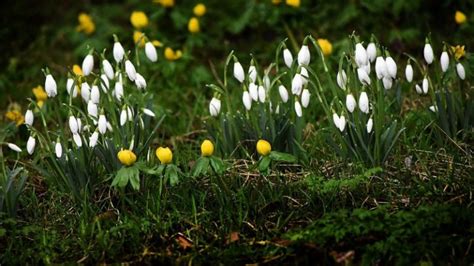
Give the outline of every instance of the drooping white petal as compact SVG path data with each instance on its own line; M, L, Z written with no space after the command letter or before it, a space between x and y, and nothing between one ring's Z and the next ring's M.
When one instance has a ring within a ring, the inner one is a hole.
M28 154L32 155L34 152L36 144L36 139L34 137L30 136L27 142L27 150Z
M288 97L289 98L287 89L282 85L280 85L279 88L279 93L281 98L284 103L286 103L288 101Z
M215 117L216 116L220 113L221 105L221 101L215 97L211 99L209 106L209 111L211 115L211 116Z
M355 59L356 63L359 68L368 64L368 58L367 53L365 49L361 43L357 43L355 49Z
M80 135L78 134L73 134L73 140L77 146L78 147L82 147L82 139Z
M121 61L122 61L123 58L125 53L124 49L120 43L121 42L115 42L113 48L113 54L114 58L117 63Z
M128 77L132 82L135 81L136 77L136 70L133 64L130 60L126 60L125 63L125 70Z
M456 66L456 70L458 75L461 80L464 80L465 78L465 71L464 67L461 63L457 63Z
M337 73L336 80L338 85L341 89L345 90L347 82L347 77L346 73L344 69L340 69L342 70Z
M358 77L360 81L363 85L370 85L371 83L371 82L370 78L365 70L361 68L358 68L357 71Z
M258 97L260 102L263 103L265 102L266 98L266 91L264 87L262 86L258 86Z
M148 59L152 62L156 62L158 58L156 49L154 45L150 42L147 42L145 45L145 53Z
M303 85L303 81L301 75L297 73L293 78L292 81L292 93L295 95L300 95L302 90Z
M370 62L374 62L374 61L376 57L376 46L373 42L369 43L366 50L368 58Z
M294 106L295 112L298 117L302 117L302 108L300 102L296 100L294 104Z
M367 128L367 133L371 133L373 126L373 120L372 118L368 118L370 119L367 121L366 130Z
M83 82L81 86L81 97L83 98L84 102L88 102L90 99L90 91L91 89L88 83L87 82Z
M91 101L95 104L98 104L100 100L100 93L99 89L97 85L93 85L91 89L90 100Z
M149 109L145 108L142 109L142 110L144 114L151 117L155 117L155 113Z
M428 43L426 43L424 47L424 58L428 65L432 63L434 59L434 55L433 50L430 44Z
M254 83L250 83L249 86L249 93L251 97L253 100L254 101L258 101L258 86Z
M299 65L309 65L310 61L310 54L309 49L307 45L302 45L298 53L297 60Z
M440 60L441 68L443 72L446 72L449 66L449 57L447 52L445 51L443 51L441 55Z
M395 61L394 61L392 57L388 56L385 60L387 68L387 71L389 75L392 79L396 79L397 70L397 66Z
M27 110L25 114L25 124L29 126L32 126L34 121L34 115L32 111L31 110Z
M94 147L97 145L99 135L97 131L94 131L92 135L90 136L89 141L89 147L93 148Z
M422 84L423 93L426 94L428 93L429 87L429 83L427 78L424 78Z
M74 134L78 133L78 127L77 120L74 116L70 116L69 119L69 127L72 134Z
M55 147L55 153L57 158L61 158L62 156L62 146L60 142L56 142Z
M98 129L101 134L105 134L107 130L107 121L105 115L101 114L99 117L98 125Z
M135 85L136 85L138 89L145 89L147 86L146 80L144 78L141 74L137 73L136 74Z
M243 93L242 100L245 107L248 112L251 108L252 100L248 91L244 91Z
M46 76L45 83L45 90L47 94L47 96L51 98L56 96L57 94L57 85L55 80L51 74L49 74Z
M87 110L89 115L95 118L97 118L98 114L98 108L96 104L91 101L89 101L87 105Z
M94 60L92 55L90 54L88 54L84 59L82 63L82 71L84 75L84 76L88 76L92 71L94 66Z
M346 97L346 106L347 110L351 113L354 111L357 104L355 99L353 95L352 94L348 94Z
M19 153L22 152L21 148L19 148L16 144L12 143L7 143L7 146L12 150Z
M293 62L293 57L289 49L285 48L283 51L283 56L285 65L289 68L291 68L291 66Z
M413 69L411 65L412 64L408 64L406 67L405 72L406 80L410 83L412 82L413 78Z
M302 92L301 97L301 104L303 108L307 108L309 106L310 98L311 95L308 89L304 89Z
M358 106L359 104L359 109L364 113L368 114L369 112L369 100L366 92L362 92L359 97Z
M233 74L236 79L241 83L244 81L245 77L244 71L242 65L241 66L240 62L234 62L233 70Z
M249 68L248 72L249 82L252 83L256 82L257 80L257 70L255 66L251 65Z
M103 69L104 73L108 79L113 80L115 75L114 76L114 71L112 66L108 60L104 59L102 62Z

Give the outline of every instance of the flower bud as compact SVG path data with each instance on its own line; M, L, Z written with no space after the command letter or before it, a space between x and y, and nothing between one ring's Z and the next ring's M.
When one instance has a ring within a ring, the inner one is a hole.
M155 153L161 164L168 164L172 162L173 155L171 149L167 148L169 147L164 148L162 147L158 147Z
M242 100L245 107L248 112L251 108L252 101L250 95L248 91L244 91L243 93Z
M136 162L137 158L133 151L129 150L123 150L123 149L117 153L117 157L121 163L122 164L126 166L130 166L134 164Z
M445 51L443 51L440 58L440 61L442 72L446 72L449 66L449 57L447 52Z
M410 83L412 82L413 78L413 69L411 65L412 64L407 64L405 71L406 80Z
M302 45L298 53L297 60L299 65L309 65L310 61L310 54L309 49L307 45Z
M19 153L22 152L21 148L20 148L15 144L11 143L7 143L7 146L12 150Z
M149 109L145 108L142 109L142 110L144 114L151 117L155 117L155 113Z
M368 114L369 112L369 100L366 92L362 92L359 97L359 101L358 106L359 104L359 109L364 113Z
M285 48L283 51L283 57L285 65L289 68L291 68L292 62L293 64L293 57L289 49Z
M372 118L368 118L370 119L368 120L366 125L367 133L371 133L373 126L373 120Z
M77 146L77 147L81 148L79 147L82 147L82 141L81 136L77 133L75 134L73 134L73 140Z
M279 93L281 98L284 103L286 103L287 102L289 97L288 96L288 92L286 88L282 85L280 85L279 88Z
M92 148L96 146L97 144L99 135L97 131L94 131L92 135L90 136L89 141L89 147Z
M368 44L366 52L367 52L367 55L370 62L374 62L374 61L376 58L376 45L372 42Z
M306 85L308 81L309 75L307 69L305 67L301 67L300 72L300 74L302 78L303 85Z
M74 79L70 78L68 78L66 84L66 89L67 93L73 97L74 99L77 95L77 90L75 85L74 84Z
M397 70L397 66L395 62L392 57L388 56L385 60L387 68L387 71L390 77L394 79L396 79Z
M209 140L204 140L201 145L201 154L203 157L207 157L212 156L212 155L214 151L214 147L213 143Z
M145 45L145 53L148 59L152 62L156 62L157 60L157 52L155 47L151 42L147 42Z
M69 127L72 134L74 134L78 133L78 127L77 120L74 116L70 116L69 119Z
M302 92L301 97L301 103L302 107L307 108L309 104L310 100L310 97L311 95L308 89L304 89Z
M34 137L30 136L27 142L27 150L28 154L32 155L34 151L36 143L36 141Z
M352 94L348 94L346 97L346 106L347 110L351 113L353 113L353 111L354 111L357 104L355 99L353 95Z
M91 89L90 99L94 104L98 104L100 100L100 93L99 89L97 85L93 85Z
M101 88L104 93L108 93L107 92L109 88L109 81L106 75L104 74L103 73L100 77L100 84Z
M456 70L458 75L461 80L464 80L465 78L465 71L464 67L461 63L457 63L456 66Z
M29 126L32 126L34 121L34 115L32 111L31 110L27 110L25 114L25 124Z
M297 73L293 78L292 81L292 93L295 95L300 95L302 90L303 85L303 81L301 75Z
M426 78L424 78L422 84L423 93L426 94L428 93L429 85L428 79Z
M423 92L422 88L417 84L416 83L415 87L417 94L420 94L420 96Z
M87 110L89 115L95 118L97 118L98 114L98 108L96 104L91 101L89 101L87 105Z
M98 129L101 134L105 134L107 130L107 121L105 115L101 114L99 117L98 125Z
M251 97L254 101L258 101L258 86L254 83L250 83L249 86L249 93Z
M135 85L136 85L138 89L145 89L147 86L146 80L144 78L141 74L137 73L136 74Z
M83 98L84 102L88 102L90 99L90 89L91 91L90 87L87 82L83 82L81 86L81 97Z
M234 62L233 73L234 77L241 83L244 81L245 77L243 68L240 62Z
M60 142L56 142L55 147L55 153L57 158L61 158L62 156L62 146Z
M256 82L257 78L257 70L255 66L251 65L249 68L248 72L249 82L252 83Z
M258 86L258 97L260 102L263 103L265 102L266 98L266 92L264 87L262 86Z
M434 55L433 50L430 44L428 43L426 43L424 47L424 58L428 65L432 63L434 59Z
M302 108L300 103L297 99L294 104L295 112L298 117L302 117Z
M266 156L270 154L271 150L271 145L268 141L261 139L257 141L256 148L256 149L259 155L260 154L262 156Z
M376 74L376 75L379 80L383 78L384 77L388 76L388 73L387 66L386 62L382 56L380 56L376 58L375 68Z
M49 98L54 97L57 95L57 86L56 82L51 74L49 74L46 76L45 83L45 90Z
M116 99L120 101L122 98L124 94L122 82L118 81L115 83L115 87L114 91Z
M116 62L119 63L123 58L125 53L124 49L120 43L119 42L115 42L113 48L113 55Z
M209 107L209 111L211 115L211 116L215 117L220 113L221 105L221 101L218 99L214 97L210 102Z
M136 70L134 66L130 60L126 60L125 63L125 70L128 77L132 82L135 81L137 73L136 74Z
M120 124L121 126L125 125L125 124L127 120L127 113L126 109L122 109L120 116Z
M359 68L368 64L368 58L367 53L365 49L361 43L357 43L355 49L355 61Z
M370 85L371 83L371 82L370 78L365 70L361 68L358 68L357 71L358 77L360 81L363 85Z
M92 55L90 54L88 54L84 59L82 63L82 71L84 76L88 76L92 71L94 66L94 60Z
M108 60L104 59L102 62L103 70L108 79L113 80L114 76L114 72L113 68Z
M383 81L383 85L386 90L390 89L392 86L393 85L392 78L389 77L385 77L381 80Z
M336 80L338 85L341 89L345 90L347 82L347 77L346 73L344 69L340 69L342 70L337 73Z
M433 106L428 107L430 108L428 109L434 113L438 112L437 111L437 106L431 105Z

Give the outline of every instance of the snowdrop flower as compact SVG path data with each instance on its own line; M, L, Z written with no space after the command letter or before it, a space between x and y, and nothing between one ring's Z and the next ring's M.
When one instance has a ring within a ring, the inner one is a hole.
M410 83L412 82L413 78L413 69L411 65L411 64L408 63L406 67L405 72L406 80Z
M392 78L389 77L385 77L381 80L383 81L383 85L386 90L390 89L392 86L393 85Z
M78 87L74 85L74 79L70 78L68 78L66 84L66 90L68 94L69 95L70 95L74 98L76 97L78 93L77 88Z
M308 89L304 89L302 92L301 99L301 103L302 107L307 108L309 104L310 100L310 97L311 95Z
M111 124L109 123L111 122L107 122L106 125L107 130L111 132L113 132L113 129ZM141 117L140 118L141 126L142 130L144 127L143 121Z
M346 73L344 69L340 69L342 70L337 73L336 80L338 85L341 89L345 90L347 82L347 77Z
M424 78L422 82L422 85L423 93L426 94L428 93L429 85L427 78Z
M288 92L286 88L282 85L280 85L279 88L279 93L281 98L284 103L286 103L287 102L289 97L288 96Z
M346 97L346 106L347 110L351 113L353 113L353 111L354 111L357 104L355 99L353 95L352 94L348 94Z
M92 148L96 146L97 144L99 135L97 131L94 131L92 135L90 136L89 141L89 147Z
M310 61L310 54L309 49L307 45L302 45L299 52L298 53L297 60L299 65L309 65Z
M361 43L357 43L355 49L355 61L359 68L368 64L368 58L367 53L362 44Z
M218 99L214 97L213 97L210 102L209 107L209 111L211 115L211 116L215 117L220 113L221 105L221 101Z
M333 121L336 127L337 128L342 132L344 131L346 123L346 120L344 116L343 115L339 116L335 113L333 113Z
M365 70L361 68L358 68L357 71L358 77L360 81L363 85L370 85L371 83L371 82L370 78Z
M265 84L263 84L265 89L269 90L271 85L271 83L270 79L268 75L265 75L263 79L263 83Z
M446 72L448 68L449 64L449 57L447 52L445 51L443 51L440 58L440 61L442 72Z
M464 80L465 78L465 70L462 64L461 63L457 63L456 66L456 70L458 75L461 80Z
M32 155L34 151L36 143L36 141L34 137L30 136L27 142L27 150L28 154Z
M7 146L12 150L19 153L22 152L21 148L20 148L15 144L11 143L7 143Z
M119 101L121 100L124 94L122 82L119 81L115 83L115 91L114 89L115 96Z
M149 109L145 108L142 109L142 110L144 114L149 116L151 117L155 117L155 113Z
M366 75L370 75L371 71L371 66L369 62L367 65L360 67L368 74Z
M76 118L78 128L78 132L79 134L82 130L82 123L80 118Z
M248 112L251 108L252 100L250 96L248 91L244 91L243 93L242 100L245 107Z
M364 113L368 114L369 112L369 100L366 92L362 92L359 97L359 101L358 106L359 104L359 109Z
M107 92L109 88L109 81L106 75L104 74L103 73L100 77L100 85L102 89L103 92L106 93L107 93Z
M257 84L251 83L249 85L249 93L251 97L254 101L258 101L258 86L256 85Z
M437 106L435 106L433 105L429 107L429 110L435 113L437 112Z
M303 85L303 81L301 75L297 73L293 78L292 81L292 93L295 95L300 95L302 90Z
M97 85L93 85L91 90L90 99L94 104L98 104L100 99L100 94L99 89Z
M56 82L51 74L49 74L46 76L45 83L45 90L47 94L47 96L51 98L51 97L55 97L57 94L57 86Z
M302 117L302 109L301 105L297 99L294 104L295 112L298 117Z
M90 54L88 54L84 59L82 63L82 69L84 76L88 76L92 71L94 66L94 60L92 55Z
M127 106L127 116L129 121L133 121L134 114L133 113L133 109ZM220 104L220 100L219 99L219 104ZM219 111L220 109L220 105L219 106Z
M255 66L251 65L249 68L248 73L249 78L249 82L252 83L256 82L257 78L257 70Z
M426 43L424 47L424 58L428 65L432 63L434 59L434 55L433 50L430 44L428 43Z
M307 69L305 67L301 67L300 72L301 78L302 76L303 85L306 85L308 81L309 75Z
M101 114L99 117L98 125L98 129L101 134L105 134L107 130L107 121L105 115Z
M156 62L158 57L157 56L157 52L155 47L154 46L151 42L147 42L145 45L145 53L148 59L152 62Z
M136 77L136 70L134 66L130 60L126 60L125 63L125 70L128 77L132 82L135 81Z
M388 74L389 74L391 78L396 79L397 70L397 66L395 62L392 57L388 56L385 60Z
M415 87L417 94L420 94L420 96L423 92L422 88L417 84L416 83Z
M25 124L29 126L32 126L34 121L34 115L32 111L31 110L27 110L25 114Z
M114 77L114 71L112 66L108 60L104 59L102 62L103 70L108 79L112 80Z
M285 65L289 68L291 68L292 62L293 64L293 57L289 49L285 48L283 51L283 57Z
M265 102L266 96L266 92L264 87L263 86L259 86L258 89L258 97L260 102L263 103Z
M388 73L387 66L386 62L382 56L380 56L376 58L375 68L376 74L376 75L379 80L383 78L384 77L388 76Z
M371 132L373 128L373 120L372 118L369 118L368 122L367 120L366 130L367 128L367 133L371 133Z
M91 91L90 87L87 82L83 82L81 86L81 96L85 102L88 102L90 99L90 89Z
M55 147L55 153L57 158L61 158L62 154L62 146L60 142L56 142Z
M234 77L241 83L244 81L245 77L243 68L240 62L234 62L233 73Z
M77 119L73 116L69 116L69 127L72 134L74 134L78 133L78 126Z
M73 140L77 146L78 147L82 147L82 140L79 134L75 133L77 134L73 134Z
M127 121L127 113L126 109L122 109L120 116L120 124L121 126L125 125L125 124Z
M98 114L98 108L96 104L95 104L92 100L88 102L87 109L89 115L95 118L97 118Z
M145 89L147 86L146 80L144 78L141 74L137 73L136 74L135 85L136 85L138 89Z
M369 43L366 50L368 58L370 62L374 62L374 61L376 58L376 47L374 43L372 42L370 43Z
M116 62L119 63L123 58L125 53L124 49L120 43L121 42L115 42L113 48L113 55Z

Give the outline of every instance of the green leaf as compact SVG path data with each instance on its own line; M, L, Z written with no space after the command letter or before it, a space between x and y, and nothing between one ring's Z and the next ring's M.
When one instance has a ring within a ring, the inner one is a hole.
M112 186L117 186L121 188L125 187L127 185L129 181L132 182L137 182L136 180L138 179L138 184L139 182L139 170L138 168L134 166L129 166L131 167L122 167L117 173L112 183ZM132 183L132 187L136 188L136 184Z
M274 151L272 151L269 155L270 158L276 161L293 163L297 161L297 158L291 154Z
M213 170L215 173L220 175L224 173L226 168L225 164L221 159L214 156L211 156L210 159L211 166L213 169Z
M196 177L202 174L203 173L207 172L207 170L209 166L209 158L205 157L200 157L196 162L196 163L193 169L192 174L193 177Z
M130 184L131 184L133 189L137 191L139 190L140 186L140 181L138 168L137 170L134 174L129 177Z
M179 181L178 171L176 166L172 164L167 166L165 173L165 177L168 178L171 186L175 186Z
M272 160L270 157L271 156L266 156L262 158L259 163L258 168L260 172L264 172L268 169L270 164Z

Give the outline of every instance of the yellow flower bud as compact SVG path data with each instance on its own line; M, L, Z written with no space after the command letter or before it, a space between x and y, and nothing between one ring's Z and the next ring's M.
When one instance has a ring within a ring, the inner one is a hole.
M213 143L209 140L204 140L201 145L201 152L202 156L207 157L212 155L214 151L214 147Z
M137 158L135 154L130 150L123 150L122 148L122 150L118 152L117 156L119 160L122 164L126 166L130 166L134 164L136 162Z
M78 20L79 24L76 29L79 32L83 31L84 33L88 34L92 34L95 30L95 25L93 21L91 16L85 13L80 13L78 17Z
M286 0L286 4L289 6L295 7L296 8L300 6L300 0Z
M136 44L139 44L137 45L141 48L145 46L145 39L142 32L138 31L134 31L133 37L135 45Z
M131 24L136 28L139 29L146 27L148 24L148 18L146 14L144 12L140 11L133 11L130 17Z
M156 155L159 160L160 160L161 164L168 164L172 162L172 159L173 155L171 149L167 148L169 147L163 148L164 147L160 147L156 149Z
M257 142L256 148L258 153L263 156L267 156L271 151L271 145L268 141L261 139Z
M46 101L48 97L46 92L42 86L40 85L38 85L38 86L32 89L32 91L38 102L42 102Z
M196 5L193 9L193 11L194 15L199 17L204 15L206 12L206 6L204 4L200 3Z
M73 73L78 76L83 76L83 72L80 66L76 64L74 64L72 69Z
M176 60L180 58L181 58L182 54L183 53L179 50L178 50L175 52L172 48L168 47L166 47L164 51L164 55L167 60L172 61Z
M323 55L327 56L331 54L332 52L332 44L326 39L319 38L317 41L323 54Z
M196 17L192 17L189 21L188 24L188 28L189 32L194 33L196 33L200 31L199 21Z
M458 24L462 24L466 22L467 21L467 17L466 16L463 12L459 11L456 11L455 14L455 22Z

